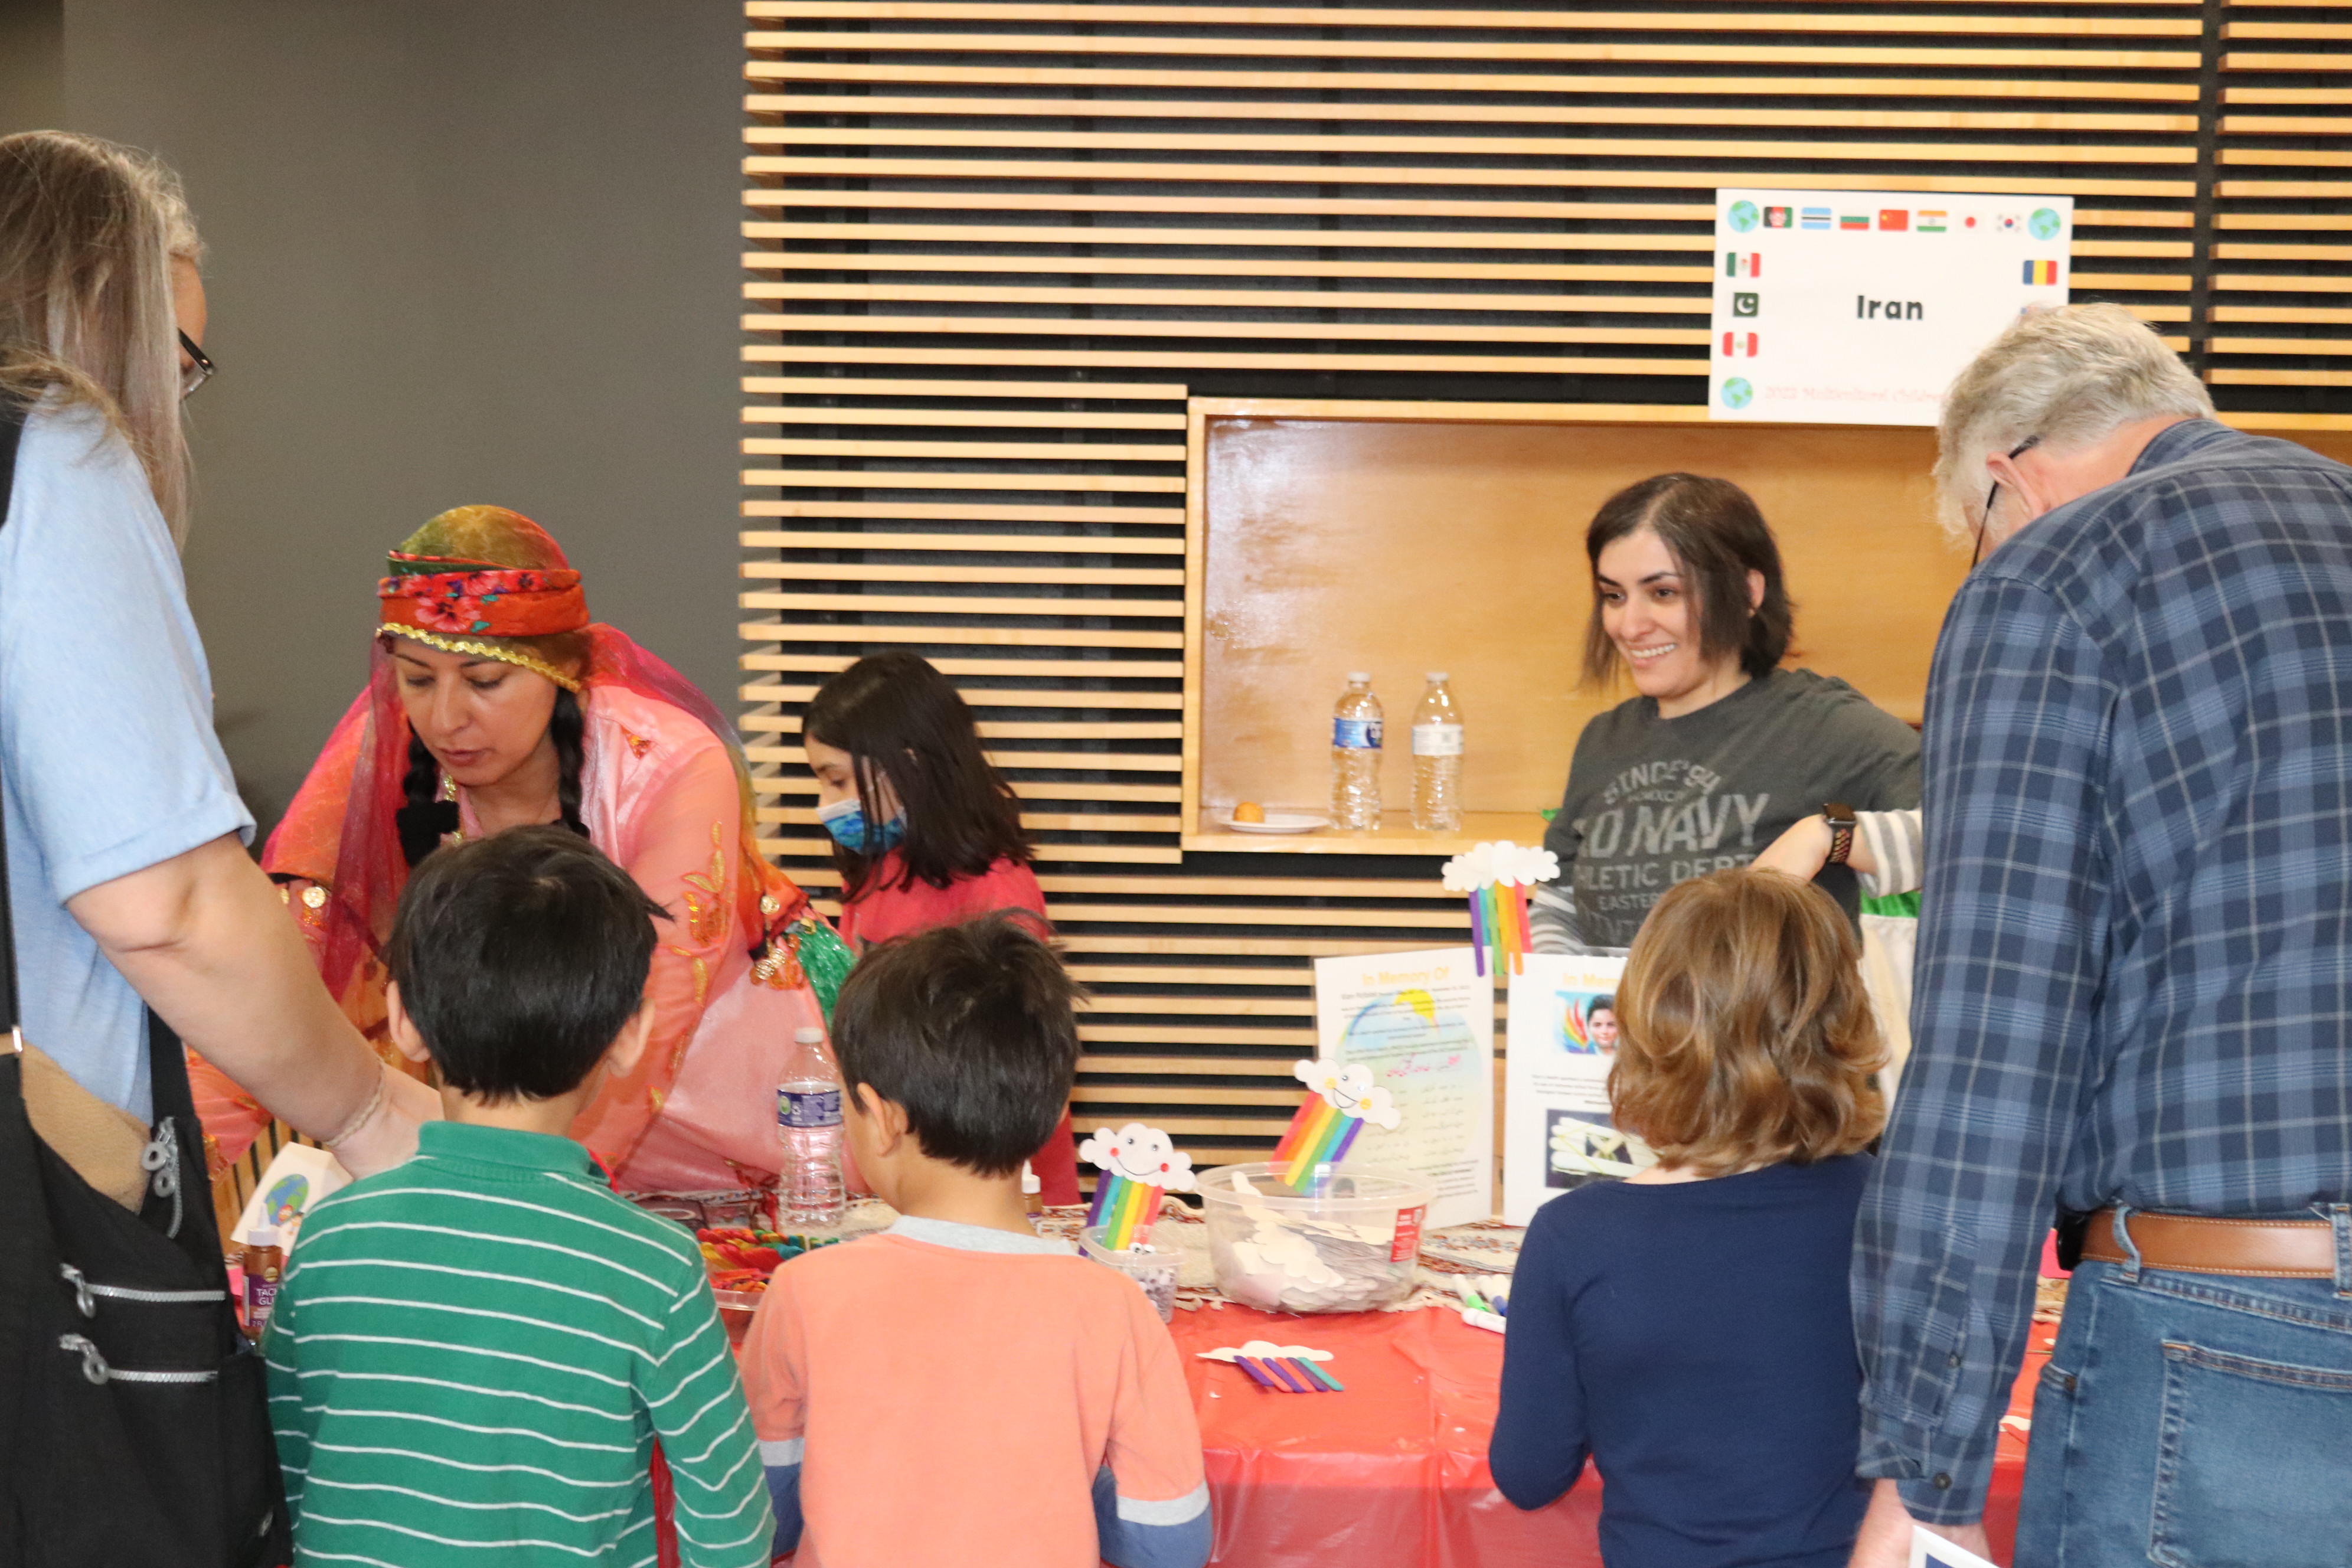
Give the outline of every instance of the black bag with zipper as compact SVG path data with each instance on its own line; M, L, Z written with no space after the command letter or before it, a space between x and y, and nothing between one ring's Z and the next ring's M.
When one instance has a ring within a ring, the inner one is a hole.
M142 1163L152 1176L138 1215L92 1188L35 1133L25 1109L15 947L7 901L5 835L0 835L0 1568L275 1568L291 1559L289 1534L268 1415L263 1361L236 1327L181 1043L151 1012L148 1026L154 1121ZM0 521L5 521L23 413L0 411Z

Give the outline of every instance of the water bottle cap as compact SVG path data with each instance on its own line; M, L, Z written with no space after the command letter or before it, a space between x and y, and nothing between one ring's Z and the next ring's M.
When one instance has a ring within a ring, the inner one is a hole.
M824 1038L824 1030L814 1027L801 1027L794 1031L793 1039L796 1044L822 1044Z
M1441 670L1433 670L1426 673L1425 679L1432 683L1443 683L1448 679L1447 672Z
M1345 679L1349 684L1369 684L1372 678L1370 672L1357 671L1350 671L1346 674Z
M247 1241L249 1246L259 1247L273 1247L278 1244L278 1232L275 1226L257 1225L248 1232Z

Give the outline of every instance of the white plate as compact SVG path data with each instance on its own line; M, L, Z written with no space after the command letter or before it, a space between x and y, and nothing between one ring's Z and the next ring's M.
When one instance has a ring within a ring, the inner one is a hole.
M1330 826L1331 818L1324 815L1269 809L1263 822L1247 822L1235 820L1229 816L1221 819L1221 825L1234 831L1244 833L1290 835L1314 832Z

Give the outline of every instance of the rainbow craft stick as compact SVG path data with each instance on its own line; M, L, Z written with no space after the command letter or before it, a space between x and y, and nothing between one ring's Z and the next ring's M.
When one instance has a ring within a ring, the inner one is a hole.
M1291 1393L1304 1393L1307 1391L1286 1367L1286 1363L1283 1358L1267 1357L1259 1363Z
M1345 1386L1316 1363L1301 1358L1292 1358L1292 1364L1321 1384L1330 1392L1345 1392Z
M1253 1382L1262 1388L1276 1392L1283 1392L1266 1374L1263 1373L1247 1358L1235 1355L1232 1363L1244 1373Z
M1117 1173L1105 1173L1099 1179L1087 1223L1104 1227L1103 1245L1118 1252L1145 1242L1160 1212L1164 1189L1142 1184Z
M1282 1180L1294 1188L1299 1188L1312 1176L1318 1165L1336 1163L1343 1158L1361 1128L1361 1119L1348 1115L1318 1095L1306 1100L1273 1155L1273 1163L1284 1166Z
M1482 978L1487 973L1486 964L1487 928L1484 917L1484 899L1482 893L1475 891L1466 896L1472 928L1474 953L1477 973Z

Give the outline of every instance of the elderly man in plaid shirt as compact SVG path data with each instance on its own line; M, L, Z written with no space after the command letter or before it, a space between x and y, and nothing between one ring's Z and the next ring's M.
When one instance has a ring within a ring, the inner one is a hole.
M1937 476L1949 521L1997 548L1956 595L1936 652L1926 719L1926 877L1910 1060L1857 1231L1853 1301L1866 1381L1861 1473L1876 1483L1855 1563L1902 1563L1913 1519L1976 1549L1998 1427L2027 1337L2038 1253L2054 1215L2082 1251L2055 1352L2038 1387L2016 1562L2032 1566L2352 1563L2352 470L2289 443L2239 435L2215 421L2204 389L2147 329L2114 305L2022 317L1956 380L1943 412Z

